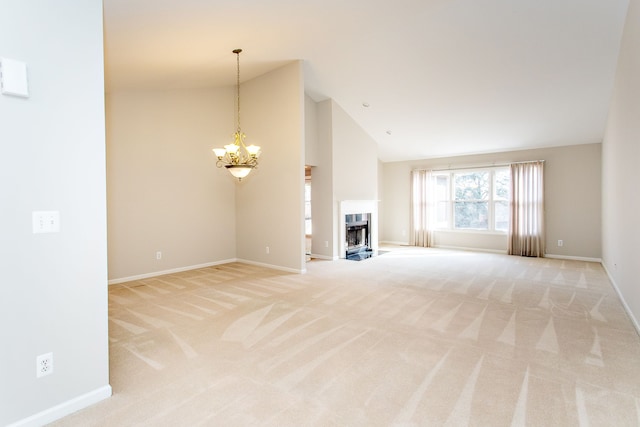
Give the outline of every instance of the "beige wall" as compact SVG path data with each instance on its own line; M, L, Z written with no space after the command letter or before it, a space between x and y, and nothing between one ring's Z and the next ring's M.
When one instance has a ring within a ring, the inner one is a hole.
M239 184L224 168L216 168L212 148L231 143L235 125L234 88L199 90L146 91L114 92L107 96L107 137L109 245L109 277L113 282L236 259L297 271L304 270L303 203L304 199L303 100L301 66L297 62L242 84L242 129L247 135L247 143L262 146L260 166ZM159 261L156 256L157 251L163 254Z
M321 160L320 146L318 142L317 115L317 103L312 98L305 94L304 112L305 124L305 165L312 166L317 166Z
M215 158L210 149L231 143L234 130L234 91L229 88L214 90L178 90L172 91L118 92L107 95L107 150L109 278L115 280L236 258L235 225L235 182L227 171L215 167ZM156 259L157 251L162 252L162 259Z
M0 165L0 193L2 197L0 212L0 261L2 276L0 290L0 425L42 425L109 396L107 265L105 171L105 145L102 4L99 0L69 0L45 1L0 1L0 56L26 62L30 93L29 99L0 95L1 146ZM32 234L32 211L52 210L60 212L60 233ZM36 356L53 352L53 374L36 379Z
M236 235L237 255L239 259L262 264L276 266L293 271L303 271L305 267L304 216L304 92L302 65L297 61L245 83L242 88L242 106L243 128L252 142L262 147L259 169L254 172L236 188Z
M601 235L600 231L601 215L601 144L581 145L447 158L416 161L392 162L383 164L383 192L385 196L382 202L384 219L381 240L405 244L409 242L410 170L417 168L430 168L437 169L484 165L503 164L515 161L545 160L545 194L547 254L571 257L600 259L601 255ZM470 248L497 251L507 251L506 235L472 232L438 232L436 236L436 245L447 247ZM558 247L556 242L561 239L564 243L563 247Z
M640 228L639 224L640 200L638 188L640 181L640 169L638 165L640 158L640 82L640 0L631 0L622 41L615 86L605 138L603 144L603 178L602 182L603 194L603 263L631 312L637 327L640 316L640 288L639 284L640 270Z

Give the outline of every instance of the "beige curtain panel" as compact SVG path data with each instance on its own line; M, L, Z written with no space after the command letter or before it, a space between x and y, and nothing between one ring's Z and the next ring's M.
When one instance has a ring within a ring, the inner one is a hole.
M424 170L415 170L411 172L411 198L410 221L410 245L424 247L431 247L433 244L433 219L435 194L431 172Z
M544 232L544 162L539 160L534 162L516 163L510 165L511 175L511 190L509 240L508 254L515 255L537 257L543 257L545 249Z

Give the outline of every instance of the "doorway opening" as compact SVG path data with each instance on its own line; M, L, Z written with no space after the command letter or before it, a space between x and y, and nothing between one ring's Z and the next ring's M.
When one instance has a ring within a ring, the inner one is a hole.
M311 261L312 239L312 227L311 204L311 166L305 166L305 257L306 261Z

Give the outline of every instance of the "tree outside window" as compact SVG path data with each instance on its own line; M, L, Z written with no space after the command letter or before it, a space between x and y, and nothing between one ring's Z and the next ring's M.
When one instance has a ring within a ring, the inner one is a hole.
M478 171L476 172L458 173L454 174L454 179L455 187L454 192L455 196L454 205L454 225L456 229L466 229L487 230L489 226L489 217L488 206L490 190L488 171Z

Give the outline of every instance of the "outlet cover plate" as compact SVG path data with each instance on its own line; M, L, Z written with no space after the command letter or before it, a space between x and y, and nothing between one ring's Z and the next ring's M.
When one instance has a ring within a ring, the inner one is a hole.
M36 374L37 378L52 374L53 372L53 355L51 352L37 356L36 360L37 370Z
M0 92L5 95L10 95L28 98L29 96L27 73L27 68L25 63L17 60L6 58L0 58Z

